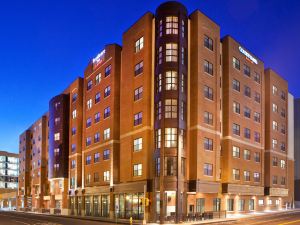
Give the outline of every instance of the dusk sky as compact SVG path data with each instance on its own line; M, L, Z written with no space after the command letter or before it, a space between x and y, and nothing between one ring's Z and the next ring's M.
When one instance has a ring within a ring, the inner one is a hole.
M69 0L52 1L48 0L37 1L27 0L18 0L14 1L0 1L0 74L1 78L0 87L0 150L18 152L18 136L44 113L48 110L48 103L51 98L64 90L77 76L81 76L90 59L97 55L107 43L117 43L121 45L122 33L128 28L147 11L155 12L156 6L165 1L151 0L112 0L108 1L94 0L83 0L79 1ZM266 67L271 67L288 81L290 92L296 97L300 97L299 79L300 49L300 1L296 0L230 0L226 1L216 0L183 0L181 1L188 8L189 14L197 8L221 26L221 36L229 34L264 62Z

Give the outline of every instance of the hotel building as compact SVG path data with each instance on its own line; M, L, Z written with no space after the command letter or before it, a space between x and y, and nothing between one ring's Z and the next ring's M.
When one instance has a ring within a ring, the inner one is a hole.
M49 147L44 154L48 163L48 179L33 183L33 170L26 166L19 179L26 178L18 190L24 190L20 196L22 207L33 211L37 206L46 212L68 215L100 217L107 220L132 218L137 220L177 222L204 216L209 212L241 213L274 209L291 206L293 201L293 153L292 140L289 135L294 130L289 119L293 114L289 109L293 104L292 97L288 92L288 83L270 69L265 70L264 63L229 35L221 39L219 26L198 10L189 14L184 6L177 2L167 2L160 5L154 14L148 12L123 33L122 46L115 44L108 45L88 64L83 77L76 80L63 93L51 99L47 116L49 121L46 127L45 146ZM20 155L24 165L33 165L32 127L21 135L20 149L29 149ZM44 184L48 192L35 196L37 188ZM272 107L275 103L277 111Z

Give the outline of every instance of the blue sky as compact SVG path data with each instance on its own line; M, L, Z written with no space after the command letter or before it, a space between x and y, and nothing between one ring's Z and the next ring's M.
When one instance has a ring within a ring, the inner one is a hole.
M112 0L108 1L94 0L84 0L78 1L70 0L50 1L17 0L13 1L1 1L0 6L0 143L0 150L18 152L18 136L48 109L48 100L66 88L77 76L81 76L88 62L108 43L121 43L122 33L147 11L155 12L156 7L163 1L153 0L149 1L135 0ZM221 36L230 34L258 57L265 62L266 67L271 67L289 81L290 92L296 97L300 97L299 78L300 73L298 67L300 56L300 12L300 2L296 0L230 0L226 1L216 0L182 0L181 2L186 5L190 13L196 9L200 10L221 26Z

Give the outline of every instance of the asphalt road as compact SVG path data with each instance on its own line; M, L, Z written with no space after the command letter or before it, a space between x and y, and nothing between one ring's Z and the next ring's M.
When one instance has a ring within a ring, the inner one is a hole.
M260 216L255 216L251 218L238 219L237 221L233 221L220 223L217 224L224 225L228 224L237 225L300 225L300 211L290 211L288 212L283 212L279 214L272 214Z
M0 211L0 225L101 225L114 224L112 223L96 221L93 221L70 218L55 216L50 216L37 214L23 213L14 212Z

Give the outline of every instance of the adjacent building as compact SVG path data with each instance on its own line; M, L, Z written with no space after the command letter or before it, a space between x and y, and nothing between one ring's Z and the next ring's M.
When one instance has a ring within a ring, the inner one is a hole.
M19 155L17 154L4 151L0 151L0 209L16 209L17 203L17 190L18 186L19 166Z
M167 2L160 5L154 14L148 12L123 33L122 46L115 44L106 45L100 53L87 64L83 78L78 78L64 91L50 100L49 111L20 136L20 168L19 209L68 215L101 217L108 219L130 219L153 221L183 221L190 217L201 218L208 211L235 213L269 210L278 210L284 207L291 207L293 203L294 162L293 137L293 98L288 92L288 83L271 69L265 69L263 62L240 43L230 36L220 37L220 26L198 10L190 14L184 6L177 2Z

